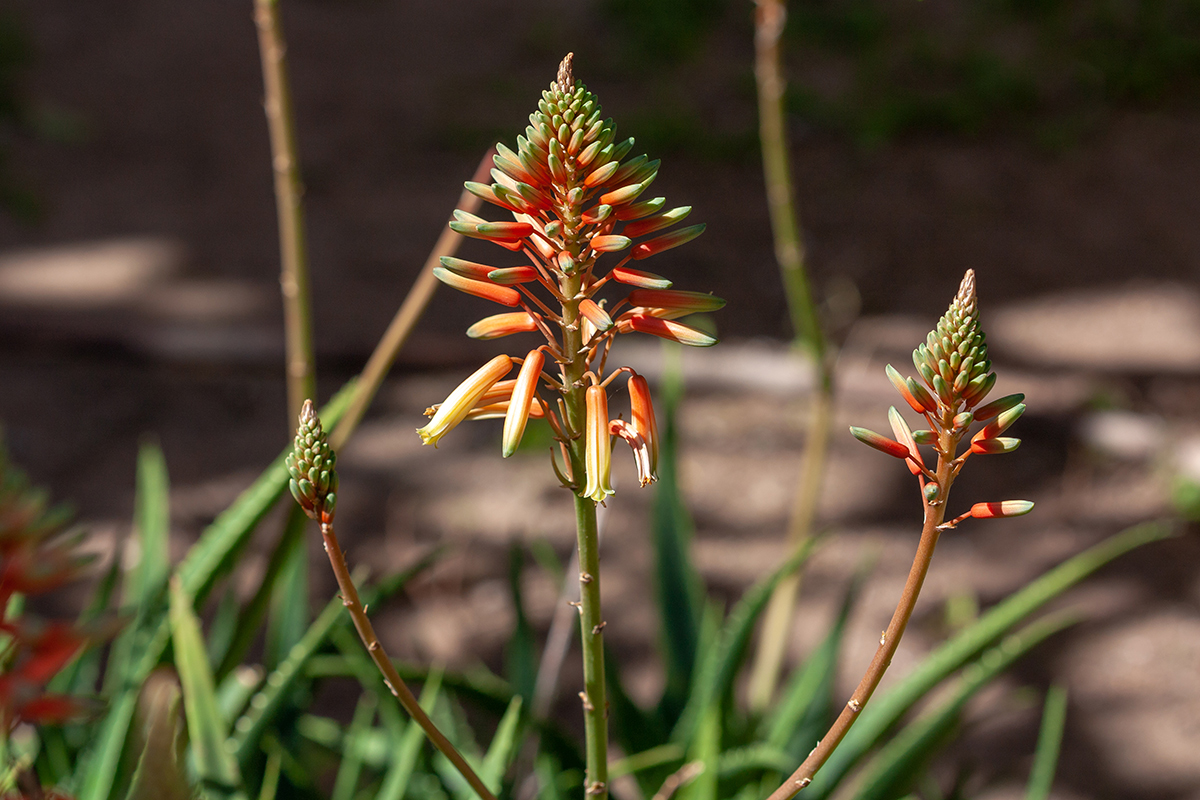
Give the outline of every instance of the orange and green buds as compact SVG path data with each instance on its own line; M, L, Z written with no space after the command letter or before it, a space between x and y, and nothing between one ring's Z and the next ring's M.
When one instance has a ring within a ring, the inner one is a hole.
M715 345L718 340L710 335L684 324L644 314L629 314L621 316L617 324L618 331L622 333L633 331L649 334L690 346L705 347Z
M515 452L522 438L530 413L531 402L536 402L536 391L544 363L544 356L541 350L533 350L525 358L512 391L511 400L505 418L502 440L502 455L507 458Z
M697 225L693 225L637 245L631 252L632 260L641 260L687 243L699 236L705 230L706 225L702 223Z
M629 237L621 235L599 235L592 238L590 243L593 251L600 252L613 252L622 250L627 248L633 243Z
M1022 393L1017 393L1000 398L978 408L974 412L974 417L977 422L985 422L1005 411L1012 408L1023 401L1026 396Z
M1021 440L1016 438L1002 437L997 438L989 438L973 440L969 451L976 454L1000 454L1013 452L1019 447Z
M497 269L495 267L448 256L444 256L439 259L442 267L464 278L485 282L489 280L489 274Z
M521 332L531 332L537 330L537 323L529 312L518 312L504 313L487 317L478 321L468 328L466 335L471 338L486 340L498 338Z
M905 445L890 439L867 429L851 426L850 431L855 438L873 448L892 456L907 460L910 454L909 448Z
M449 224L450 228L459 234L469 237L499 242L510 241L518 241L532 234L534 228L531 224L523 222L490 222L484 221L478 222L454 220Z
M336 504L337 476L335 468L336 455L329 446L327 437L316 414L311 400L306 400L302 408L293 449L284 460L290 476L289 487L294 498L308 516L324 524L332 521Z
M672 286L672 282L661 276L648 272L622 267L612 269L609 276L615 281L640 288L651 289L668 289Z
M681 311L687 313L705 313L715 311L723 307L726 301L707 293L676 290L636 289L628 297L629 303L636 307L660 308Z
M1034 502L1021 500L1009 500L997 502L979 503L973 505L969 513L971 517L981 519L1014 517L1024 515L1030 512L1034 506Z
M1002 412L997 416L975 435L974 440L995 438L1005 431L1021 417L1027 407L1022 402Z
M424 444L436 445L443 436L463 421L485 393L511 370L512 360L508 355L501 355L494 358L474 373L455 389L441 405L428 424L417 430Z
M648 383L642 375L634 374L627 383L630 396L632 423L635 429L647 442L649 453L649 470L650 480L657 480L658 450L658 432Z
M968 409L983 399L996 379L991 372L984 335L980 329L974 271L967 270L954 300L933 331L928 334L926 342L918 346L913 355L914 365L928 386L949 412L955 413L964 403Z
M497 284L506 285L512 285L531 282L538 279L538 271L532 267L526 266L495 269L488 273L488 279Z
M937 408L935 401L921 386L911 379L904 379L889 363L885 368L885 372L897 391L915 412L922 414L935 412Z
M660 215L637 220L625 226L624 231L625 235L634 238L656 232L677 223L687 217L691 210L691 206L683 206L671 210Z
M610 481L611 463L611 450L607 404L607 397L604 387L593 385L586 389L585 459L586 485L581 496L589 498L596 502L603 502L607 496L614 494Z
M482 281L464 277L443 267L436 267L433 271L434 277L451 287L463 292L511 307L520 305L521 295L518 290Z

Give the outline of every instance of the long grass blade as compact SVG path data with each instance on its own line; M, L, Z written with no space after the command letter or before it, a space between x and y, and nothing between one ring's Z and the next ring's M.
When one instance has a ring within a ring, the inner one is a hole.
M375 800L402 800L416 765L424 740L424 733L417 724L412 724L408 728L395 751L393 760L386 774L381 789ZM419 702L422 709L429 715L433 712L440 694L441 686L441 672L436 670L431 672L423 687Z
M280 576L272 588L263 665L270 669L278 665L302 638L310 623L309 596L309 565L307 544L305 535L310 529L310 521L297 503L290 508L282 539L288 543Z
M335 780L330 800L352 800L360 780L363 767L363 752L367 733L370 732L378 704L378 698L373 692L367 691L361 695L349 728L346 733L342 758Z
M172 579L170 589L170 617L175 664L180 677L191 750L197 774L203 785L212 792L229 797L239 796L240 775L237 764L225 747L225 728L216 699L212 675L198 620L192 606L192 599L187 595L178 579Z
M522 697L518 694L513 699L501 720L488 750L483 759L480 776L486 785L495 793L499 794L503 778L516 751L516 744L521 721Z
M1026 793L1026 800L1045 800L1049 797L1057 767L1065 725L1067 710L1067 691L1064 686L1054 685L1049 688L1045 701L1039 737Z

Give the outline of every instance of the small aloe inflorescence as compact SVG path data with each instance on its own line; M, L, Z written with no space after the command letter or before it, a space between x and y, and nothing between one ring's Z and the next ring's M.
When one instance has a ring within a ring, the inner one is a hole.
M1023 394L1013 394L980 406L996 382L980 325L974 272L968 269L949 308L912 356L922 382L903 376L889 364L885 374L911 409L925 419L929 428L912 431L896 407L889 408L889 419L895 440L863 428L851 427L851 433L866 445L903 460L919 482L924 504L924 519L920 541L900 601L865 674L836 721L803 763L767 800L787 800L809 784L857 719L889 666L913 612L940 535L968 518L1015 517L1029 512L1034 504L1023 500L977 503L961 516L945 521L946 505L953 482L970 455L1010 452L1016 449L1020 440L1000 436L1024 413ZM927 466L919 447L931 446L937 456L935 466ZM975 423L984 423L960 455L960 445Z
M336 455L329 444L311 400L306 400L303 405L292 451L287 455L285 463L290 476L289 487L294 498L309 517L321 523L331 523L334 517L338 479L335 467Z
M507 458L516 450L530 417L546 418L560 444L565 467L555 467L564 485L599 503L612 493L609 477L611 443L614 435L631 446L642 486L655 480L656 447L653 411L644 379L625 366L604 375L608 353L617 333L641 332L693 346L715 345L713 336L675 320L685 315L718 310L725 302L709 294L675 290L664 277L627 266L695 239L706 227L701 223L665 232L688 216L690 206L664 210L665 198L640 199L657 175L659 161L640 156L623 162L635 140L616 141L613 121L602 118L598 99L572 76L572 55L567 56L514 150L498 144L492 185L468 182L467 190L512 214L513 221L492 222L458 210L449 227L464 236L488 240L524 257L524 263L500 268L447 257L434 274L448 286L517 310L486 317L467 329L472 338L491 339L522 332L541 331L547 342L520 358L499 355L463 382L445 401L426 410L432 418L418 433L426 444L435 444L462 420L504 417L502 452ZM620 373L629 374L630 420L608 419L607 387ZM633 289L614 303L598 296L609 284ZM602 255L625 254L605 271L598 265ZM544 371L548 358L557 363L557 377ZM539 393L543 388L561 395L553 403ZM516 363L522 364L516 379L504 380Z
M911 472L919 479L927 511L944 508L950 486L971 454L1011 453L1021 444L1019 439L1001 436L1025 411L1024 394L1013 394L979 407L997 381L987 356L987 344L979 323L974 271L967 270L955 298L925 342L913 350L913 363L923 382L904 377L889 364L886 368L887 376L909 407L926 420L929 428L912 431L896 407L889 408L889 420L895 440L858 426L850 429L853 435L865 444L906 461ZM976 504L965 514L939 525L945 531L967 518L1017 517L1029 512L1034 504L1020 499ZM927 468L918 446L931 445L939 458L937 470ZM958 455L959 444L975 423L986 423L971 437L969 449Z

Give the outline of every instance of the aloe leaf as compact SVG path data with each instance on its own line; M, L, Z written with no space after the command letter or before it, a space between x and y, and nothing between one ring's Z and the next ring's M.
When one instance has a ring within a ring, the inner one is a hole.
M685 755L684 749L677 744L672 743L660 745L622 758L610 763L608 772L611 780L628 775L634 775L642 771L676 763L682 761Z
M170 586L170 618L175 664L180 677L191 750L199 779L212 793L230 797L242 796L238 790L240 775L237 764L225 747L224 725L216 699L211 670L203 642L199 621L194 612L191 598L187 595L178 579L172 579Z
M264 747L267 756L263 771L263 777L258 800L275 800L277 793L282 770L283 753L278 745L272 742Z
M479 775L484 784L496 794L500 791L501 783L515 752L518 733L521 721L522 697L516 694L501 720L487 752L484 757Z
M1057 767L1064 730L1067 710L1067 689L1062 686L1056 685L1050 687L1046 696L1039 736L1026 794L1026 800L1045 800L1049 797Z
M950 697L903 729L865 767L865 774L854 800L888 800L907 791L930 757L934 748L943 740L957 721L966 703L1023 655L1050 636L1077 621L1076 617L1057 616L1031 624L1016 634L1007 637L997 646L986 651L979 660L967 667Z
M406 791L425 739L423 730L416 724L410 724L395 749L393 760L384 778L383 784L375 800L402 800ZM431 714L436 707L441 688L441 671L433 670L423 687L419 702L420 706L427 714Z
M148 607L164 589L170 570L169 541L170 523L169 498L169 480L163 453L156 444L146 443L140 448L137 466L137 480L134 523L140 547L140 558L133 579L127 588L126 599L139 609Z
M656 559L655 586L657 602L661 618L660 627L667 678L660 709L664 718L673 724L686 704L697 658L700 620L703 606L703 587L691 558L690 547L693 526L682 498L678 477L678 434L677 417L682 391L682 375L679 347L663 344L664 374L661 395L663 399L663 426L659 452L657 485L654 491L652 510L652 536Z
M949 675L956 671L1033 612L1110 561L1134 548L1172 536L1171 526L1164 522L1150 522L1129 528L1077 555L1028 584L982 615L979 620L936 649L892 690L868 704L855 724L805 791L808 800L827 797L849 771L912 706Z
M298 504L291 506L282 538L287 544L282 569L272 588L263 665L272 670L302 638L310 622L309 599L309 562L306 535L310 530L310 521Z
M133 776L126 800L190 800L192 793L185 776L180 754L182 720L180 713L181 691L175 681L162 681L144 705L147 721L144 745Z
M678 793L680 800L718 800L718 765L721 749L721 723L722 717L719 703L714 702L707 707L699 721L689 754L689 766L698 767L697 773Z
M775 710L766 721L766 743L776 748L784 749L794 757L803 755L821 735L832 720L832 697L838 658L849 615L856 602L867 574L865 570L858 573L844 595L838 615L824 640L809 656L802 668L796 670Z
M719 703L731 691L739 667L746 655L747 646L758 618L765 608L776 585L785 577L794 573L811 555L816 539L810 538L805 544L771 575L752 586L735 605L709 654L696 674L691 694L671 736L672 740L679 743L689 742L694 734L701 715L710 707Z
M365 735L371 728L379 700L373 692L362 692L349 728L346 734L342 758L334 783L331 800L352 800L362 774L364 741Z
M729 778L745 773L757 774L764 770L779 772L789 769L793 758L787 753L779 748L764 744L755 744L744 747L729 749L721 753L717 763L718 772L721 778Z
M233 724L242 713L262 682L264 673L260 667L244 665L236 669L217 684L216 693L217 702L223 719L228 727L232 728Z

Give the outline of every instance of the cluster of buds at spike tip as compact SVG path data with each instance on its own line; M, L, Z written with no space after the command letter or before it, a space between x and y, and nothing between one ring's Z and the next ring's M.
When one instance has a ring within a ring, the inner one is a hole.
M507 307L505 311L482 318L467 330L468 337L487 340L536 331L546 340L522 357L498 356L463 382L445 401L426 410L433 419L417 433L431 445L464 420L503 416L502 455L515 453L530 416L546 418L561 446L566 470L555 467L565 485L600 502L610 493L608 471L614 435L631 446L642 486L654 480L657 460L656 429L646 381L625 366L605 372L611 345L619 334L642 333L691 346L711 346L717 341L710 333L678 320L689 315L717 311L725 301L706 293L673 289L667 278L630 265L689 242L704 232L704 224L676 227L690 214L690 207L667 208L663 197L645 198L660 164L644 155L628 159L634 139L617 140L614 122L603 117L597 98L573 77L572 55L568 54L513 149L498 143L491 184L467 182L466 189L512 217L496 222L457 210L449 227L461 235L493 242L513 254L509 263L492 265L446 257L433 274L454 289ZM629 374L630 420L607 418L607 388L619 372ZM507 378L516 363L522 364L516 379Z
M336 455L330 447L325 432L310 400L306 400L301 411L293 449L286 458L286 466L290 476L289 487L294 498L309 517L323 524L331 523L335 513L338 478L335 467Z
M968 270L950 307L927 338L912 354L921 381L902 375L889 364L884 372L910 409L925 419L928 428L912 431L896 407L889 408L889 420L895 439L862 428L851 427L851 433L860 441L880 451L904 460L912 473L917 476L927 509L944 504L951 486L969 455L1007 453L1019 447L1020 439L1001 436L1025 411L1024 394L1013 394L979 406L997 381L988 358L984 334L980 328L974 271ZM948 528L967 518L1017 517L1031 511L1033 503L1021 500L975 504L969 512L943 525ZM936 469L927 468L919 446L931 446L937 455ZM971 438L969 445L960 455L958 446L976 424L983 424Z

